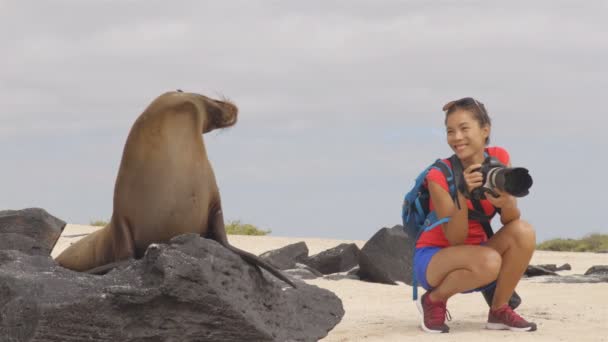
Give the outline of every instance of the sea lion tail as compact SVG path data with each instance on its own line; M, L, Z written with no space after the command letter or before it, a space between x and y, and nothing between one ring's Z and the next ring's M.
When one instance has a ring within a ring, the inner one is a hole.
M274 267L269 264L255 255L251 253L242 250L228 244L227 248L232 251L239 255L242 259L251 264L265 269L279 279L288 284L294 288L298 288L297 287L294 282Z
M84 271L85 273L97 275L102 275L107 273L114 269L124 265L127 264L133 260L134 259L128 259L126 260L118 261L95 267L91 269Z

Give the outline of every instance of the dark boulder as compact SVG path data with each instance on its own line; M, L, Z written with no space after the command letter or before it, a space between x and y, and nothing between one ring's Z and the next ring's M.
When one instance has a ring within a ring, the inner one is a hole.
M282 272L286 274L297 279L315 279L323 276L323 274L316 270L304 264L296 263L295 267L291 269Z
M178 236L168 244L151 245L142 259L131 261L101 277L67 270L59 266L48 256L29 255L13 250L0 251L0 336L10 342L33 341L212 341L316 341L324 337L341 319L344 313L341 300L329 291L297 281L297 289L288 286L265 271L261 272L216 242L193 234Z
M29 208L21 210L8 210L0 211L0 250L6 250L10 249L17 250L30 255L50 255L66 224L67 223L51 215L43 209L37 208Z
M402 281L409 285L412 283L412 258L415 245L415 235L411 232L407 233L401 225L397 225L391 228L382 228L368 241L360 251L359 262L359 275L362 280L373 282L396 285L396 281Z
M359 253L360 251L357 245L353 243L344 243L332 248L324 251L310 257L306 260L302 262L324 274L329 274L348 271L358 264Z
M357 266L346 272L335 273L327 275L326 275L322 278L329 280L334 280L334 281L346 279L355 280L360 280L360 278L358 275L359 267Z
M536 266L541 267L550 271L555 272L566 270L571 270L571 265L567 263L561 266L557 267L556 264L546 264L534 265Z
M296 263L300 263L304 261L308 258L309 251L306 243L302 241L297 243L288 245L278 249L268 251L260 255L261 258L278 269L283 270L291 269L295 268Z
M594 266L593 266L586 271L584 275L604 275L608 276L608 265L596 265Z
M360 280L360 278L356 275L351 275L344 273L333 273L335 274L330 274L323 277L324 279L337 281L340 280L348 279L353 280Z
M359 273L360 269L359 266L355 266L357 267L354 267L346 273L346 274L350 276L353 275L359 278Z
M535 265L528 265L528 266L525 272L524 271L525 276L529 277L542 276L547 275L560 276L556 272L552 271L541 266Z
M578 274L576 275L567 275L556 277L551 276L547 277L537 278L539 280L534 280L543 283L563 283L568 284L591 283L608 283L608 274L586 275L582 275Z

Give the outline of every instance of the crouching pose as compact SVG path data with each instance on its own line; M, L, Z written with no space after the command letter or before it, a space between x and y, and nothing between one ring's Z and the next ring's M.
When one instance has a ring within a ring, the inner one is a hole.
M450 217L449 221L422 233L417 241L414 260L414 272L421 286L428 291L417 300L423 315L422 328L428 332L448 332L449 328L445 323L448 299L458 293L480 291L495 286L486 328L517 331L536 331L536 324L526 320L513 311L508 303L535 250L535 233L531 225L522 219L515 197L505 192L498 191L498 197L488 194L477 203L477 209L481 209L486 216L491 217L498 211L503 226L489 239L480 221L470 218L469 211L475 211L475 204L464 195L482 186L483 176L479 169L487 155L497 158L503 165L511 166L508 152L500 147L488 147L491 128L491 122L484 105L472 98L464 98L444 105L447 140L457 159L450 159L460 163L464 180L456 198L450 195L445 174L437 169L431 169L427 174L424 183L428 189L430 210L435 211L439 219ZM444 163L453 168L449 158Z

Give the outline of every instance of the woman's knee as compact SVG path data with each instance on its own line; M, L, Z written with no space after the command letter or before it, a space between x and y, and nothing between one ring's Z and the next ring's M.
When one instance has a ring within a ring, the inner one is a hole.
M500 271L502 264L502 257L498 252L491 248L484 248L484 250L479 256L476 260L472 268L476 275L486 283L492 281L496 279Z
M536 234L534 229L532 225L524 220L518 219L508 224L512 225L511 229L514 239L518 246L524 248L533 250L536 245Z

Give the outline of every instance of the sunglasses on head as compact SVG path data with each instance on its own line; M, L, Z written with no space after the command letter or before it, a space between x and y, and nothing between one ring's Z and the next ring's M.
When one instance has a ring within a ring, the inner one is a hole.
M443 106L443 111L445 112L450 111L453 106L464 106L462 107L470 106L474 104L482 114L484 112L483 111L478 101L471 97L466 97L461 99L452 101Z

